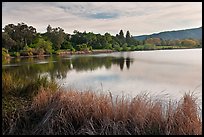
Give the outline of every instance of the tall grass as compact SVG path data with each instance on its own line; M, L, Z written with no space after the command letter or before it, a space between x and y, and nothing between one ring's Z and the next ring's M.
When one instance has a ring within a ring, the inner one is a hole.
M159 100L154 100L145 95L139 95L131 99L127 99L124 97L113 99L111 95L101 94L89 91L82 92L70 90L68 91L59 90L58 92L51 92L52 90L48 88L40 88L37 94L33 98L31 103L26 107L20 109L13 114L14 119L9 119L5 116L3 116L3 134L8 134L51 135L127 135L198 135L202 134L202 123L198 113L196 101L193 95L187 94L184 95L179 102L173 102L169 101L166 105Z
M49 81L47 77L43 77L39 76L35 78L27 78L21 79L14 74L15 73L10 73L5 71L5 72L2 73L2 93L3 97L6 97L11 95L16 97L20 97L31 98L36 95L40 88L51 88L53 92L54 91L58 89L58 86L56 82L54 81Z
M20 79L13 74L14 73L3 72L2 75L2 121L3 119L2 127L3 133L9 133L15 130L16 123L19 117L32 102L33 97L37 95L41 88L45 88L50 89L49 92L53 92L57 90L58 89L58 85L53 81L47 81L49 80L45 77L29 78Z

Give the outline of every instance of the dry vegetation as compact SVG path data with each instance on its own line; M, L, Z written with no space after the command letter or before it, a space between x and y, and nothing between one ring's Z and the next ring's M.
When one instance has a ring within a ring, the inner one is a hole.
M44 135L123 135L128 134L133 135L195 135L202 134L202 122L198 114L196 100L193 95L187 94L177 103L169 101L166 105L158 100L154 100L144 95L139 95L132 99L127 99L124 97L113 99L111 94L107 95L88 91L81 92L77 91L64 91L61 89L56 92L49 92L53 89L47 88L40 88L38 93L33 97L32 101L25 106L11 112L3 113L3 122L2 126L3 134L9 134Z

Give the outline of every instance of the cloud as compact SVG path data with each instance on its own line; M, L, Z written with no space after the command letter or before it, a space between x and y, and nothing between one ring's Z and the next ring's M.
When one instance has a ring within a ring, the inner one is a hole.
M202 2L164 2L166 3L158 2L118 2L53 2L7 2L3 3L2 12L2 27L10 23L16 24L19 22L24 22L30 25L32 25L38 30L36 31L45 32L48 24L49 24L53 27L62 27L66 32L71 33L75 30L84 31L86 30L87 32L91 31L95 33L102 33L109 32L114 36L121 28L125 31L129 30L132 35L136 35L147 34L169 30L184 29L189 28L198 27L202 26Z
M110 13L102 12L100 13L96 13L92 14L89 16L88 17L95 19L110 19L117 18L119 15L116 13Z

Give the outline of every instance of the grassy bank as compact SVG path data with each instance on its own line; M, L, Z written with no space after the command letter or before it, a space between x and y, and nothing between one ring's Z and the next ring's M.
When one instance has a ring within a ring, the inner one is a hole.
M179 102L169 102L165 104L158 100L154 100L144 95L139 95L130 100L124 97L113 99L111 94L108 95L96 93L91 91L86 91L82 92L73 90L65 91L59 88L52 82L48 82L46 78L40 78L36 81L30 81L30 85L25 84L22 86L17 86L23 82L18 83L13 77L4 74L2 86L3 88L3 101L2 128L3 134L14 134L39 135L43 134L48 135L121 135L125 134L138 135L193 135L202 134L202 124L197 107L196 100L193 95L187 94L184 95ZM35 94L31 93L35 90Z

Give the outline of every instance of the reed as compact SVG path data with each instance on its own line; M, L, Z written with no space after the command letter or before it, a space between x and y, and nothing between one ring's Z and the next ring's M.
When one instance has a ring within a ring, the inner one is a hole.
M154 100L146 95L138 95L132 99L128 99L123 96L113 99L111 95L93 92L91 91L83 91L83 92L71 90L67 91L60 89L56 92L52 92L52 89L48 88L40 88L37 94L33 98L27 107L22 108L12 113L13 118L10 116L3 115L3 134L16 134L39 135L127 135L198 135L202 135L202 122L198 114L196 99L192 94L185 94L178 103L170 101L165 104L158 100Z

